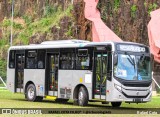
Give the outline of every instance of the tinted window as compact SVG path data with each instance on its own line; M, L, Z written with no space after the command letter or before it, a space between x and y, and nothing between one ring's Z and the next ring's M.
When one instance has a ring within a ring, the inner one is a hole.
M77 50L76 59L76 69L81 70L91 69L92 68L91 65L91 60L92 62L91 57L91 53L88 53L88 49L79 49Z
M11 50L9 54L9 68L15 68L15 51Z
M64 52L62 50L60 57L60 69L74 69L74 58L75 54L73 50Z
M81 57L77 56L76 59L76 69L89 69L90 64L90 60L89 56L83 57Z
M40 69L44 69L45 67L45 50L38 50L38 59L37 63L38 61L37 65L38 63L38 68Z
M37 68L37 51L35 50L31 51L27 51L26 64L26 68L33 69Z

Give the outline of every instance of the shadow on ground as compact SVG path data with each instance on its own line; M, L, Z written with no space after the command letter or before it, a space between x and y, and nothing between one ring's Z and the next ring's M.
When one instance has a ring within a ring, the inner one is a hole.
M99 103L99 104L93 102L91 103L90 103L86 106L85 107L81 107L77 105L75 105L73 106L77 106L77 108L93 108L97 109L95 108L102 109L113 109L120 110L118 109L123 110L144 110L148 108L139 108L125 107L120 107L116 108L111 106L112 105L107 104L103 104ZM63 102L64 103L53 101L55 100L47 100L45 99L41 102L38 103L51 103L65 105L73 105L73 104L73 101ZM28 102L26 99L11 99L9 100L21 101Z

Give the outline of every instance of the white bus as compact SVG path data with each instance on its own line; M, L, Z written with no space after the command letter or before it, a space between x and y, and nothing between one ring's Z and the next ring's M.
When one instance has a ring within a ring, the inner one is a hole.
M151 82L152 84L151 73L151 60L150 51L148 47L144 45L136 43L126 42L93 42L78 40L63 40L59 41L47 41L40 44L21 46L14 46L10 47L8 52L7 79L7 88L11 91L17 93L17 92L25 94L25 98L29 101L42 101L42 99L48 96L56 97L56 101L66 102L70 99L74 99L74 104L79 104L77 105L83 106L87 105L88 101L99 101L103 103L107 103L111 102L113 107L119 107L122 102L131 103L142 103L147 102L151 100L152 91Z

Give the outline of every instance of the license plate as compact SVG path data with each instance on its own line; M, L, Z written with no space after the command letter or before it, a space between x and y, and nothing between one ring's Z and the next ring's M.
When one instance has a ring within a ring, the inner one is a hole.
M135 102L143 102L143 99L139 98L136 98L132 100Z

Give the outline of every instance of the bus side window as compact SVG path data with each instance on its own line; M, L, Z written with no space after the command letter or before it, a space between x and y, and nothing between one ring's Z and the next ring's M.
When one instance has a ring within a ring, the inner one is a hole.
M72 52L63 52L61 53L60 62L60 69L74 69L74 53Z
M26 64L26 68L33 69L37 68L37 52L35 51L28 51L27 53Z
M90 53L87 53L91 51L88 49L79 49L77 50L76 59L76 69L79 70L88 70L92 68L91 66L91 53L89 54Z
M9 68L15 68L15 53L12 49L9 54Z
M90 64L90 60L89 55L85 57L78 57L77 55L76 60L76 69L89 69Z
M44 69L45 67L45 50L38 50L38 58L37 56L38 60L38 68L40 69Z

